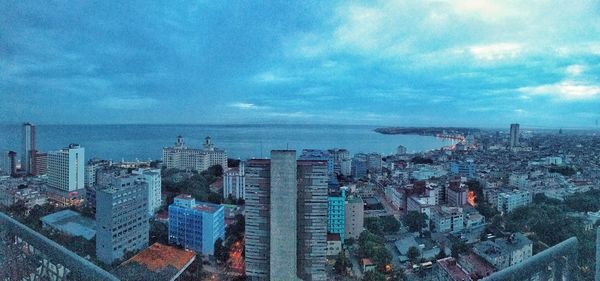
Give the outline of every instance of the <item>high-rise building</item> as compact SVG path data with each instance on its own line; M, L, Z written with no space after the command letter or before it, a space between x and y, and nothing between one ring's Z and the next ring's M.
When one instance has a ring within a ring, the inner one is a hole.
M35 126L30 123L24 123L22 126L22 132L21 155L21 169L28 174L36 175L35 166L35 155L36 151L35 144Z
M245 270L249 280L269 280L270 272L269 256L270 246L269 240L270 236L270 191L271 179L270 160L262 159L253 159L248 161L245 170L246 179L245 220Z
M224 150L215 148L210 137L206 137L202 149L192 148L187 147L182 136L178 136L176 143L173 147L167 147L163 148L163 165L168 168L174 168L184 170L192 170L203 171L214 165L220 165L225 171L227 168L227 155Z
M351 159L349 151L345 149L339 149L336 148L332 149L327 150L332 157L334 161L334 172L342 175L347 176L351 175L351 165L352 159Z
M230 197L230 196L234 199L245 199L245 162L241 161L239 167L234 168L230 168L224 172L223 177L223 198L225 199Z
M34 161L34 166L33 170L35 171L35 175L43 175L47 174L48 170L48 155L49 154L45 153L36 152L35 154Z
M330 192L328 198L328 211L327 215L328 219L327 224L327 233L336 233L340 235L341 242L345 240L345 233L344 229L345 225L345 190L341 190L333 192Z
M224 220L224 206L205 202L197 202L189 195L183 194L178 196L174 199L174 203L169 206L169 243L179 245L183 247L205 255L214 255L214 242L218 239L224 240L225 233L224 232L225 227Z
M345 233L344 235L345 239L358 239L363 230L364 224L364 202L359 196L353 195L346 198L345 209L345 224L344 229Z
M368 169L367 160L367 154L361 153L356 153L352 159L351 166L352 176L357 179L360 178L365 177L367 174L367 167Z
M326 161L327 165L327 174L329 175L333 175L335 163L333 154L332 156L329 151L322 150L316 149L303 149L302 152L298 158L298 160L307 160Z
M96 221L97 225L96 234L96 254L98 259L106 264L110 264L122 258L126 252L134 252L146 248L149 241L149 223L147 215L147 184L135 175L129 175L114 178L110 185L99 187L96 196Z
M273 150L271 154L271 160L261 159L248 160L246 167L246 242L246 273L249 280L296 280L300 278L307 280L325 280L326 237L327 215L327 161L306 160L296 161L296 152L292 150Z
M382 155L378 153L369 153L367 156L367 168L370 172L377 173L382 171L383 163L382 159Z
M17 153L13 151L9 151L8 153L9 163L9 168L11 177L16 177L17 175L17 170L16 157Z
M270 256L270 280L294 280L297 276L297 248L296 244L297 240L297 205L298 191L296 182L297 180L297 172L296 151L292 150L275 150L271 152L271 163L270 216Z
M162 197L161 188L161 169L144 168L140 168L132 171L132 174L136 175L148 185L148 205L147 203L148 211L148 215L152 216L160 209L161 205L161 195Z
M297 164L298 191L297 214L297 271L298 277L304 280L326 280L327 278L325 267L327 252L328 201L327 194L328 196L328 162L324 161L299 160Z
M84 157L85 149L76 144L70 144L69 146L61 150L48 153L48 183L50 188L49 197L58 203L67 205L79 203L77 199L81 199L84 195L85 169L85 164Z
M519 129L520 131L520 125L516 123L510 125L510 147L517 147L520 145L519 138L520 134Z

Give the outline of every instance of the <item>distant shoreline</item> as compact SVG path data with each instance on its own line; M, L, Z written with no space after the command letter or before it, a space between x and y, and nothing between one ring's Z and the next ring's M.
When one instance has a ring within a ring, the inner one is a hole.
M381 134L388 135L410 135L433 136L459 134L465 136L470 133L476 133L482 130L477 128L455 127L383 127L381 128L376 128L374 131Z

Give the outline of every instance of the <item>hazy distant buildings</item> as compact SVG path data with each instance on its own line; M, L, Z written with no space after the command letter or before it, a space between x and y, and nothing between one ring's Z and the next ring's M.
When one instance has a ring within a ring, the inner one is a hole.
M48 153L48 184L50 188L49 193L49 198L60 204L68 205L73 204L78 204L78 200L84 196L85 166L84 155L85 149L76 144L70 144L69 146L61 150Z
M96 234L96 254L98 259L106 264L110 264L117 260L121 259L126 252L131 251L136 251L147 247L149 240L149 223L147 215L147 206L148 202L147 197L147 184L135 175L130 175L113 178L112 183L106 186L99 187L96 196L96 221L97 225Z
M220 238L224 240L225 236L224 231L225 227L224 220L224 206L205 202L197 202L189 195L183 194L178 196L174 199L174 203L169 206L169 243L179 245L196 252L206 255L213 255L215 241Z
M225 199L230 197L234 199L245 199L245 185L246 181L245 172L245 164L242 160L239 167L234 168L230 168L224 172L223 177L223 198Z
M6 154L8 154L9 168L10 174L12 177L16 177L17 175L17 170L16 157L17 153L13 151L10 151Z
M299 278L306 280L326 280L325 268L327 240L326 234L327 226L327 161L296 161L296 152L292 150L273 150L271 154L271 160L255 159L249 160L246 166L246 273L249 280L295 280Z
M466 160L468 161L454 162L450 163L450 172L455 175L458 175L462 177L471 178L475 178L477 174L476 166L473 160Z
M21 169L28 174L33 175L37 175L37 171L35 169L35 155L36 151L35 144L35 126L30 123L24 123L22 126L22 131L21 154Z
M334 162L334 172L342 175L347 176L351 175L351 165L352 159L351 159L349 151L345 149L339 149L336 148L332 149L327 150L332 157Z
M407 148L405 146L399 145L397 148L397 153L395 154L399 155L403 155L407 153Z
M167 168L174 168L184 170L192 170L203 171L214 165L220 165L225 171L227 168L227 155L225 151L214 146L210 137L206 137L202 149L192 148L187 147L182 136L178 136L176 143L173 147L167 147L163 148L163 165Z
M520 145L519 139L520 133L520 125L518 124L511 124L510 127L510 148L517 147Z
M364 177L367 175L367 155L363 153L356 153L352 159L351 166L352 176L356 179Z

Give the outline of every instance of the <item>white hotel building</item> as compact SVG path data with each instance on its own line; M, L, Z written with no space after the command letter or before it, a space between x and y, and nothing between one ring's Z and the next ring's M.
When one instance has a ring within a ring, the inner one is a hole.
M61 150L48 153L48 183L50 188L49 193L49 198L59 204L66 205L79 204L85 193L84 189L85 175L85 160L84 155L85 149L76 144L72 144Z
M176 168L182 170L192 170L203 171L214 165L221 165L225 171L227 168L227 155L225 150L215 148L210 137L206 137L204 144L202 149L192 148L188 148L185 144L182 136L178 136L175 146L163 148L163 165L167 168Z

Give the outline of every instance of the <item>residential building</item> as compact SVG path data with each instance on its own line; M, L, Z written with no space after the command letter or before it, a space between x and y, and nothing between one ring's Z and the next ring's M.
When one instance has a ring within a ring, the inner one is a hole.
M85 168L85 149L76 144L70 144L69 146L61 150L48 153L48 174L49 198L59 204L65 205L80 204L81 200L84 196Z
M461 179L451 179L446 189L446 201L449 206L461 207L467 204L467 195L468 191L465 185L459 181Z
M357 153L359 154L355 154L353 158L352 157L351 168L352 176L356 179L365 177L367 174L367 154L361 153Z
M345 238L344 239L345 230L344 232L345 222L345 190L341 189L339 191L331 192L328 197L327 228L327 233L334 233L339 234L343 242Z
M436 280L443 281L471 281L473 280L469 275L457 262L453 257L446 257L448 258L441 259L437 261Z
M174 203L170 205L168 209L169 215L169 243L179 245L194 251L199 254L210 255L214 255L214 242L218 239L224 240L224 231L225 227L224 218L224 206L205 202L197 202L189 195L183 194L175 197Z
M343 241L338 233L328 233L327 236L327 257L335 258L342 250L342 247Z
M22 126L21 154L21 169L27 173L25 174L37 175L37 171L35 169L35 155L36 151L35 138L35 125L28 123L24 123Z
M329 151L316 149L303 149L299 157L298 156L298 160L304 160L325 161L327 164L327 175L333 175L334 171L335 162L334 160L334 156L331 155Z
M333 157L334 163L334 172L341 175L348 176L352 174L351 168L351 164L352 160L350 154L348 150L344 149L333 148L328 150L329 154Z
M468 161L458 162L454 162L450 163L450 172L455 175L458 175L462 177L471 178L475 178L477 174L476 170L476 166L473 160L466 160Z
M137 170L133 170L132 174L136 175L148 185L148 213L151 217L159 210L162 204L161 197L162 196L161 189L162 180L161 175L161 169L143 168L138 168Z
M518 124L511 124L510 127L510 143L509 143L511 148L518 147L520 146L520 140L519 142L520 132L520 125Z
M35 171L35 175L46 175L48 171L48 155L49 154L45 153L36 152L34 158L33 157L34 164L34 168L33 166L32 170Z
M149 222L147 216L147 188L147 184L134 175L130 175L114 178L112 183L106 186L99 187L96 196L96 221L97 225L96 234L96 253L98 260L104 263L109 264L121 259L126 252L134 252L146 248L149 241Z
M364 228L364 202L360 197L355 195L351 195L346 198L345 207L345 214L344 239L358 239Z
M383 163L382 159L382 155L378 153L369 153L367 156L367 167L368 171L374 173L378 173L382 171Z
M210 137L206 137L202 149L192 148L187 147L182 136L178 136L175 145L172 147L167 147L163 148L163 165L167 168L174 168L182 170L190 170L203 171L214 165L220 165L225 171L227 168L227 155L225 151L214 146Z
M464 227L464 216L462 208L457 207L435 206L432 211L432 222L434 226L434 231L439 233L443 233L447 232L452 233L456 233L462 231Z
M497 197L497 204L496 206L498 211L504 214L512 212L516 208L527 205L531 203L533 198L531 192L524 190L514 190L510 191L500 192Z
M273 150L270 159L256 159L248 160L245 170L246 180L246 233L245 240L246 254L246 274L249 280L295 280L299 278L306 280L326 280L325 272L327 217L327 162L314 160L296 161L295 150Z
M521 233L515 233L506 238L498 238L492 241L488 240L474 245L473 252L480 256L492 265L498 270L501 270L510 266L521 263L526 259L532 256L532 248L533 242Z
M391 186L387 186L385 190L386 199L390 202L392 206L398 210L403 210L405 205L405 194L400 187Z
M245 186L246 182L245 171L245 164L242 160L239 167L235 168L230 168L224 172L223 177L223 198L225 199L230 197L230 196L234 199L245 199Z
M330 165L327 161L309 160L298 160L297 165L297 236L298 241L297 246L297 274L300 279L305 280L327 280L327 276L325 267L327 252L328 208L328 174ZM343 222L338 222L335 230L343 233ZM339 215L343 214L343 206L342 209ZM343 198L341 201L343 205Z

